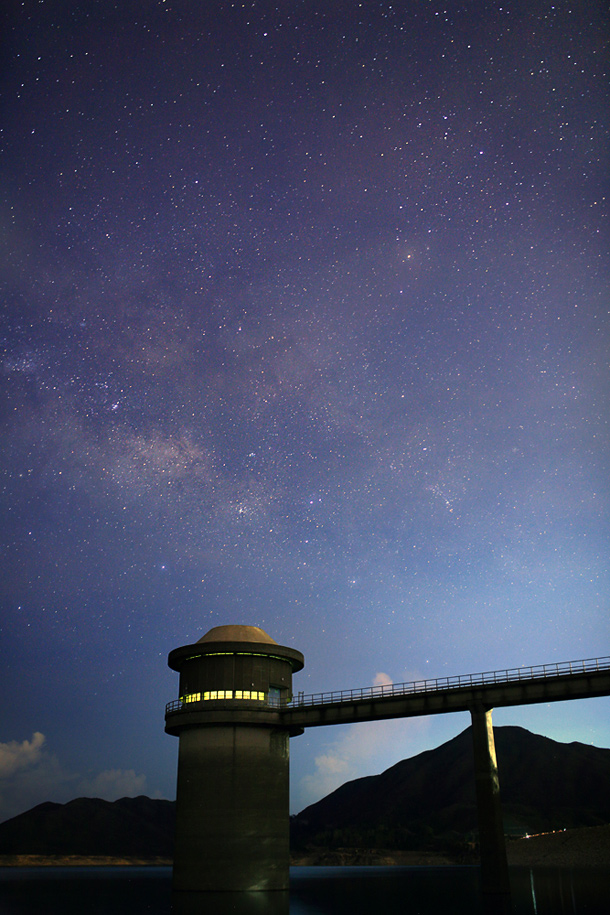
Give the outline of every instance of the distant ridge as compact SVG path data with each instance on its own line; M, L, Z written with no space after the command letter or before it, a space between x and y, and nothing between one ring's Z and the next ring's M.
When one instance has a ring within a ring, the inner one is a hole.
M80 798L65 804L47 802L0 824L0 855L56 855L170 857L173 853L175 803L167 800L154 800L144 796L124 798L113 802L92 798Z
M470 728L443 745L396 764L383 773L349 782L291 819L292 842L296 850L311 846L331 848L346 847L416 849L455 849L477 830L471 735ZM610 751L578 743L562 744L518 727L496 727L495 734L506 832L513 835L610 823ZM92 856L170 858L173 852L175 802L139 797L108 801L84 797L65 804L45 803L0 824L0 855Z
M469 728L440 747L402 761L380 774L351 781L291 819L293 844L347 845L416 848L429 844L432 836L475 833L477 826L471 729ZM507 834L521 834L610 823L610 750L577 743L563 744L518 727L494 727L505 830Z

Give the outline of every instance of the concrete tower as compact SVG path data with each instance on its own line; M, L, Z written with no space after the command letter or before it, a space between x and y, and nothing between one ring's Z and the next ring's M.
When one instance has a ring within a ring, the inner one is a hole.
M176 826L173 886L178 891L228 891L283 890L288 888L289 850L289 736L303 730L291 731L281 724L280 706L291 697L292 674L305 666L302 653L279 645L259 627L231 625L213 628L196 643L176 648L169 654L168 665L180 673L179 698L166 707L166 732L179 737Z

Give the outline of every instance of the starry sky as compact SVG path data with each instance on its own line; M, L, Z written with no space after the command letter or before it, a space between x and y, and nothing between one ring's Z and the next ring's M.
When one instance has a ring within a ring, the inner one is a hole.
M176 0L10 0L2 17L0 196L2 310L1 353L0 820L47 800L138 794L174 798L178 740L164 734L164 704L177 697L178 676L166 666L168 652L225 623L251 624L304 653L306 665L293 684L304 693L610 655L608 379L609 327L607 5L599 0L428 0L293 0L236 2ZM293 813L350 778L371 774L446 740L468 727L468 714L310 730L291 742ZM517 724L554 738L610 747L610 698L495 711L494 724Z

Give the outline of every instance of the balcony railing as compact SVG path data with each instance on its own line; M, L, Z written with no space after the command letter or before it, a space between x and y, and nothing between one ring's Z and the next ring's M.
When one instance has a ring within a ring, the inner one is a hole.
M464 688L559 677L583 674L610 669L610 657L599 658L523 667L504 670L413 681L400 683L310 694L297 694L292 701L284 706L290 709L340 703L355 702Z

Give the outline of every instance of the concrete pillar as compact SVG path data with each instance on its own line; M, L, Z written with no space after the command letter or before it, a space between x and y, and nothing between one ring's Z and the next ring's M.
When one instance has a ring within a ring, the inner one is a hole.
M213 893L257 892L287 890L289 878L289 729L281 725L279 709L283 700L290 698L292 672L304 667L301 653L279 645L257 627L226 626L215 628L194 645L183 646L170 653L169 665L180 672L180 698L166 709L166 732L179 736L179 747L173 887L176 892Z
M221 892L189 893L176 891L172 893L171 904L171 915L289 915L290 905L290 892L286 891L252 892Z
M510 911L510 889L500 796L499 780L492 723L492 710L479 705L471 709L475 777L481 864L481 883L482 891L491 911L502 913Z
M185 729L180 736L177 794L177 821L174 866L174 887L191 890L266 890L287 888L289 860L289 818L288 809L289 767L288 735L286 731L264 726L250 726L241 723L229 726L216 726Z

